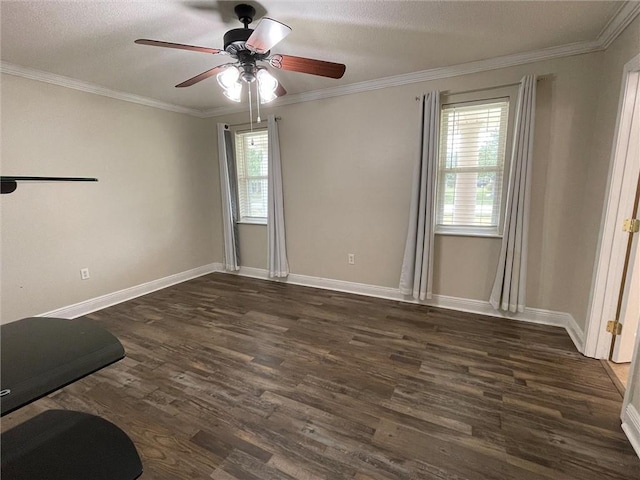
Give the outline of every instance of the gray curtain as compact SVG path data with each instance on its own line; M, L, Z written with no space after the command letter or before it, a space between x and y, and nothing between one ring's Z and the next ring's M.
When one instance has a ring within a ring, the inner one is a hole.
M528 74L522 80L519 88L512 155L505 218L505 223L499 260L495 279L490 298L490 302L494 309L515 312L523 312L525 308L526 279L527 267L529 211L534 134L536 91L536 77Z
M401 293L422 300L432 299L433 268L434 258L433 252L435 220L435 207L438 157L439 123L440 104L438 91L432 91L422 97L420 120L420 152L415 165L414 171L408 231L399 287Z
M238 199L236 166L232 135L226 124L221 123L217 124L218 142L218 153L220 174L221 190L224 248L224 268L228 271L235 271L239 270L239 255L238 232L237 222L238 220Z
M270 277L288 277L289 269L286 247L285 224L283 194L282 175L278 129L278 125L274 115L268 115L268 218L267 222L268 238L268 268Z

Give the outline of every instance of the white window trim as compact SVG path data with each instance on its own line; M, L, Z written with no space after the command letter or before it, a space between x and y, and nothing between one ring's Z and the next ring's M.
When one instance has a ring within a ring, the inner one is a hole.
M239 205L239 219L235 224L244 225L255 225L266 226L268 221L268 217L242 217L240 210L241 210ZM235 149L236 133L248 133L252 131L245 126L239 126L230 128L232 134L234 153ZM255 127L252 132L267 131L267 127ZM236 176L237 174L237 170L238 160L236 157ZM235 178L235 180L237 186L240 178ZM268 175L263 178L268 179Z
M496 231L496 227L462 226L452 226L449 225L445 226L438 226L435 232L436 235L447 236L470 236L475 237L498 238L502 238L503 234ZM487 229L483 231L485 227Z
M513 142L513 131L517 99L518 86L504 87L482 91L472 92L465 94L442 94L441 111L445 107L453 104L462 105L480 105L506 99L510 102L507 119L507 135L505 145L505 157L503 175L503 183L501 203L501 211L498 226L494 227L461 225L435 225L435 234L445 236L457 236L499 238L503 238L505 212L511 162L511 154ZM441 169L438 164L438 175Z
M266 226L267 224L267 218L265 217L245 217L245 218L236 222L238 224L255 225L259 225Z

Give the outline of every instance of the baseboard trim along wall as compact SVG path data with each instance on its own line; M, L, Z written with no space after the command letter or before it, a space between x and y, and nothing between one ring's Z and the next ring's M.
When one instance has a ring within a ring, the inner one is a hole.
M623 413L623 419L622 427L637 455L640 457L640 414L633 404L628 404Z
M526 322L564 327L578 350L583 352L584 334L570 314L534 308L526 308L524 312L516 313L497 311L486 301L453 297L435 294L432 299L427 301L419 301L401 294L399 289L290 273L287 279L270 278L266 269L243 267L237 272L226 272L221 263L214 263L135 286L44 313L37 316L45 316L71 319L139 297L164 288L214 272L220 272L261 279L373 297L410 303L427 305L496 317L513 319Z
M242 266L238 272L224 272L238 275L324 289L374 297L410 303L427 305L490 316L502 318L508 318L526 322L562 327L566 330L578 351L582 353L584 346L584 333L571 314L534 308L526 308L524 312L515 313L496 311L488 301L469 299L440 295L434 295L431 300L419 301L400 293L399 289L324 278L297 274L290 274L286 279L270 278L267 270Z
M189 280L211 273L222 270L222 264L214 263L192 269L138 285L115 292L100 296L65 307L44 313L36 316L43 317L53 317L71 319L91 313L153 292Z

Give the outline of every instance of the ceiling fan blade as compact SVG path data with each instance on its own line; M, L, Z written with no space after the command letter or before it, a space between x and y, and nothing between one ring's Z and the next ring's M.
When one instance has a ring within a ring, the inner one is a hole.
M269 60L272 66L279 69L321 76L338 79L344 75L346 68L344 64L330 62L295 56L275 54Z
M246 42L246 48L254 52L262 54L267 52L274 46L288 35L291 31L290 27L282 23L264 16L249 38Z
M205 53L216 54L223 53L227 53L222 50L213 48L195 46L168 42L145 39L138 39L133 42L137 44L171 48L180 49Z
M191 86L216 74L227 68L229 66L234 64L229 62L229 64L225 64L217 66L185 81L175 86L179 88Z

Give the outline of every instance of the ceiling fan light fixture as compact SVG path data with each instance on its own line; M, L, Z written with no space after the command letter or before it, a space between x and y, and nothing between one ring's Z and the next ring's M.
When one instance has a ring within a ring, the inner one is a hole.
M254 30L247 27L253 22L256 11L255 7L242 3L235 6L234 11L243 27L229 30L223 35L224 49L213 48L147 39L136 39L135 44L184 50L231 57L235 62L216 66L174 86L177 88L188 87L215 76L226 97L235 102L239 102L242 95L243 83L247 83L249 100L251 104L251 84L257 81L256 88L256 98L261 100L257 105L268 102L287 94L286 89L263 67L257 67L257 62L267 62L275 69L314 75L329 78L342 78L345 72L346 65L308 58L277 54L271 55L271 49L281 42L291 31L290 27L269 17L263 17Z
M237 67L231 66L221 71L223 72L218 73L216 77L219 84L225 91L231 89L236 88L233 86L237 83L240 73Z
M257 62L266 62L276 69L320 76L330 78L341 78L345 72L346 66L342 64L288 55L277 54L271 55L271 50L291 32L291 27L271 18L263 17L255 29L248 28L256 13L255 7L247 4L239 4L233 9L244 28L237 28L227 31L223 36L224 50L213 48L147 39L134 40L136 44L184 50L217 55L217 54L230 56L235 62L216 66L177 85L176 88L188 87L215 75L225 97L234 102L242 102L243 84L247 84L250 119L252 115L252 86L255 82L256 104L259 122L260 116L260 104L268 103L287 94L286 90L266 68L257 66Z
M238 81L237 81L229 87L223 90L223 94L229 99L235 102L240 102L241 100L242 88L242 84Z

